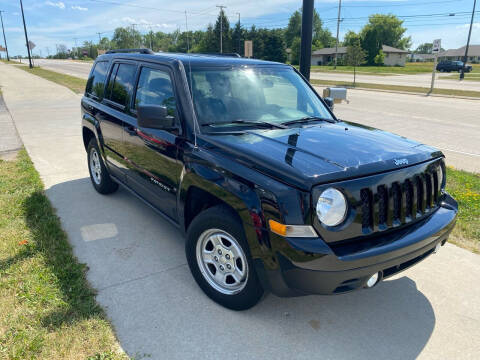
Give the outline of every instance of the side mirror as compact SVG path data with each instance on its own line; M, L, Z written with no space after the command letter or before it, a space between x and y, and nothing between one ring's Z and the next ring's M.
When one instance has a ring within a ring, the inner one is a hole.
M153 105L143 105L137 107L137 118L139 127L155 129L170 129L175 128L175 117L168 114L167 108L165 106Z
M323 99L326 104L330 109L332 112L334 108L334 99L330 97L324 97Z

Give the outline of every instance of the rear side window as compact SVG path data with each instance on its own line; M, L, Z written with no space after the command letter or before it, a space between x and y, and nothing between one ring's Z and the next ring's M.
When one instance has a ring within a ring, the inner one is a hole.
M109 99L114 102L124 106L127 106L130 102L132 94L133 87L135 82L135 78L136 70L137 66L132 64L125 64L121 63L123 64L119 64L115 74L115 68L112 74L112 76L110 80L109 91L110 94Z
M108 69L108 62L104 61L96 63L92 72L87 82L86 93L100 99L104 96L105 81Z

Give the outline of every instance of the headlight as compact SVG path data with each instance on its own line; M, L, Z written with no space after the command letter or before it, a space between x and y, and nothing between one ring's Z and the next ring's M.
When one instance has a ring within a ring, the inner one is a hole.
M345 196L338 190L334 188L328 188L322 192L319 198L317 203L316 208L317 215L320 221L324 224L331 227L336 226L342 223L346 217L347 211L347 202Z

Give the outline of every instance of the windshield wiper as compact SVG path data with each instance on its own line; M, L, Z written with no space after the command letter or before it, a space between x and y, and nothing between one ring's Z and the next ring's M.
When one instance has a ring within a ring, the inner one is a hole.
M239 119L237 120L226 122L215 122L202 124L202 126L213 126L211 127L226 125L235 124L246 125L259 126L273 128L285 129L289 127L282 124L278 124L262 121L254 121Z
M280 124L285 125L289 125L299 123L305 123L313 121L323 121L331 123L333 123L335 122L331 119L313 116L308 116L302 118L289 121L287 121Z

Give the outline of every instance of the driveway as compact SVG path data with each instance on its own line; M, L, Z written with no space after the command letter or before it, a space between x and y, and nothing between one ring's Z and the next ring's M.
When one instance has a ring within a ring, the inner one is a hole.
M480 257L448 243L438 254L370 290L335 296L313 296L294 298L278 298L270 294L257 306L246 312L232 312L217 305L204 296L190 275L183 252L184 239L172 226L123 189L110 196L102 196L94 192L89 179L80 131L79 96L62 87L7 65L0 64L0 85L21 137L45 184L47 194L58 214L80 261L88 265L88 279L98 291L97 298L111 320L123 349L132 356L154 359L353 359L478 359L480 331Z

